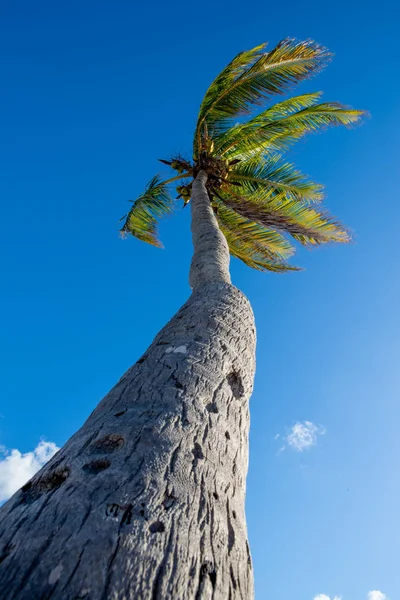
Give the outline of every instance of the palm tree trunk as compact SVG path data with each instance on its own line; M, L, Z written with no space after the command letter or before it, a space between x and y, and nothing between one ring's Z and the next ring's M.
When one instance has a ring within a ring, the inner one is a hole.
M255 338L253 315L248 300L229 282L229 255L225 239L219 230L206 193L207 174L201 171L194 184L192 201L194 254L190 277L193 293L187 302L157 336L145 354L125 374L98 406L82 427L38 474L5 504L0 511L0 594L1 600L212 600L250 600L253 596L252 569L247 537L244 509L245 483L248 460L248 401L253 387Z
M218 225L212 209L206 188L207 173L201 169L193 184L193 196L191 204L192 210L192 237L194 249L189 278L192 289L199 287L206 283L221 282L231 283L229 271L230 254L227 242Z

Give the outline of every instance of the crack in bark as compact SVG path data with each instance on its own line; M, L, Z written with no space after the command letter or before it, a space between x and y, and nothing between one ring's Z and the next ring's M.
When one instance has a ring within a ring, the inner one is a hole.
M211 583L212 588L214 597L214 592L216 585L216 580L217 574L215 569L211 561L205 561L201 566L199 576L199 580L197 592L194 600L201 600L202 592L204 591L205 583L208 578Z
M179 450L181 449L182 445L182 439L174 450L173 450L169 465L167 466L167 470L168 470L170 474L174 473L176 464L178 459ZM167 477L164 478L167 479Z
M82 521L76 533L76 535L79 535L89 516L91 512L91 506L90 503L86 512L83 517Z
M104 586L104 592L101 597L101 600L108 600L109 598L108 592L110 586L113 573L112 573L111 569L114 562L117 556L121 540L121 536L120 532L118 532L116 541L115 548L108 562L106 570L106 576Z
M153 587L152 592L151 600L164 600L164 598L158 594L161 590L162 577L164 573L165 564L168 559L170 547L175 533L174 525L172 524L170 532L168 538L164 554L164 557L161 562L157 571L157 574L155 578Z
M82 557L85 551L85 546L80 553L76 564L70 575L63 586L62 585L62 590L66 590L71 582L80 565Z
M22 591L28 582L31 574L38 565L41 559L41 555L48 549L52 542L54 537L54 532L40 547L37 551L36 555L24 573L19 584L15 590L14 595L15 598L18 598L18 596Z
M13 542L8 542L5 546L3 550L0 555L0 564L6 559L15 547L15 544L11 543Z

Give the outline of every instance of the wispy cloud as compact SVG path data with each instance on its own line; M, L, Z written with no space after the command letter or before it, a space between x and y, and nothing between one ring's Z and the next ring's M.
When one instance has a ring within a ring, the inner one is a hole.
M367 596L367 600L388 600L387 595L378 590L372 590L368 592Z
M368 592L367 596L367 600L389 600L387 596L382 592L378 590L372 590ZM342 600L342 597L336 596L332 597L325 594L319 594L315 596L314 596L313 600Z
M6 500L10 497L34 475L59 449L55 443L42 440L32 452L22 453L17 449L13 449L9 452L2 446L0 446L0 453L4 456L0 460L0 503Z
M281 451L285 450L288 447L298 452L302 452L317 444L318 436L325 434L325 428L319 425L316 425L310 421L304 421L302 422L297 422L293 425L285 436L276 435L275 439L281 438L284 443L280 450ZM316 600L326 600L321 594ZM328 596L325 597L330 600Z

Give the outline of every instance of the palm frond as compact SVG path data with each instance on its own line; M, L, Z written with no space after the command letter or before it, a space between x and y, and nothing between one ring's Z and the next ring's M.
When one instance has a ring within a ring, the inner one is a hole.
M241 260L247 265L255 269L279 272L299 270L295 267L290 265L285 260L294 253L294 248L286 238L278 232L264 227L240 215L218 199L214 201L216 205L216 215L219 225L227 240L230 253Z
M308 133L323 130L330 126L342 125L347 126L357 123L365 113L359 110L355 110L335 102L315 104L287 114L289 103L284 102L261 113L254 118L245 123L236 125L215 140L216 153L226 156L228 159L250 157L263 153L284 152L295 142ZM310 101L318 95L308 95ZM279 117L280 108L284 109Z
M243 123L237 123L221 134L215 137L215 145L216 153L220 155L227 154L233 147L234 151L238 144L242 139L243 134L252 134L262 126L273 123L274 121L281 120L290 115L304 109L317 104L323 92L316 92L293 97L278 103L274 104L251 119Z
M151 180L146 187L144 192L134 203L130 211L125 217L125 222L120 231L123 235L129 233L141 240L157 247L163 247L157 236L157 220L162 217L171 212L173 201L167 190L166 182L161 181L160 177L156 175Z
M260 160L254 159L237 163L229 174L228 181L239 182L245 193L256 194L259 201L264 201L283 194L285 198L310 202L317 202L323 199L323 186L322 186L311 181L291 164L286 162L282 162L278 155L268 157L268 160L261 158Z
M262 52L260 46L249 53L249 61L239 71L223 79L218 85L212 84L207 92L200 109L196 131L195 139L197 139L203 123L207 124L208 131L214 136L224 131L232 125L231 119L241 115L249 114L253 107L259 105L268 97L286 92L295 84L315 73L325 66L331 55L327 49L311 40L301 41L288 38L283 40L270 52Z
M265 119L271 121L285 117L291 114L317 104L323 93L324 92L312 92L314 93L309 93L291 97L283 101L274 104L258 115L256 118L264 115Z
M350 242L350 235L343 226L326 212L316 210L308 205L288 198L283 194L271 198L265 202L260 199L258 194L251 193L239 194L232 190L224 190L221 194L224 203L240 215L265 227L288 233L295 239L305 246L334 242Z
M202 135L201 126L204 121L203 117L218 99L226 88L232 85L235 80L243 75L246 70L262 53L267 44L262 44L248 51L241 52L226 66L214 80L209 87L203 99L199 112L195 138L194 143L194 154L196 158L197 156L200 144L200 139Z

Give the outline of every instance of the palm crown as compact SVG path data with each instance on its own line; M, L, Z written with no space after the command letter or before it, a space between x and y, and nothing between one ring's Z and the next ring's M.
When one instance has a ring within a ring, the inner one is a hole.
M185 206L190 200L192 182L201 168L208 172L207 189L218 223L228 242L230 253L251 267L261 270L283 271L296 269L286 261L295 252L290 237L307 246L331 242L347 242L351 238L345 228L325 212L317 208L323 198L323 187L313 182L291 164L282 159L283 153L308 132L316 131L331 125L352 125L361 119L363 111L351 109L335 102L320 103L321 93L309 93L287 99L260 111L260 107L272 96L286 93L294 85L324 68L332 56L328 50L312 41L285 39L269 52L265 51L266 44L238 54L216 78L207 91L201 104L194 136L192 161L188 161L178 156L162 161L176 171L177 175L164 181L157 175L148 184L144 192L134 203L128 214L124 216L123 234L129 233L150 244L161 246L157 236L157 220L172 210L174 202L169 190L172 185L177 185L178 198L183 198Z

